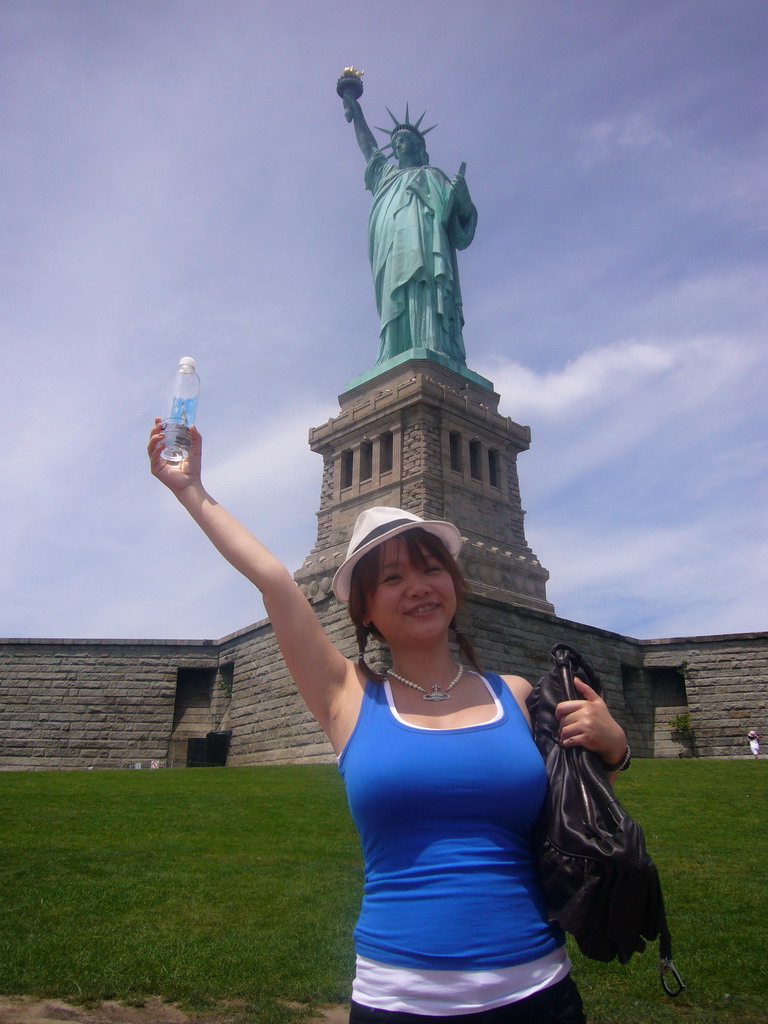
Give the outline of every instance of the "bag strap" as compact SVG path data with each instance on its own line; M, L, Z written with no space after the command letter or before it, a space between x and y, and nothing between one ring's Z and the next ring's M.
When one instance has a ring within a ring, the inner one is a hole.
M583 678L597 693L601 695L603 688L599 677L592 667L583 657L580 652L566 644L560 643L551 648L550 655L560 672L566 699L571 700L580 698L573 685L573 676L577 675Z
M657 968L663 989L667 995L673 998L681 993L685 986L673 962L672 953L671 937L668 927L662 894L660 890L659 895L661 902L661 925L659 937L659 955L657 963ZM668 977L670 973L674 980L671 984Z
M602 694L602 686L599 677L592 667L575 648L563 643L557 643L549 653L557 668L563 687L564 696L566 700L580 699L573 683L574 674L582 677L598 694ZM685 986L673 963L671 937L667 922L662 892L659 890L661 924L659 934L659 956L657 966L662 986L666 994L672 997L678 996ZM673 984L667 977L672 974Z

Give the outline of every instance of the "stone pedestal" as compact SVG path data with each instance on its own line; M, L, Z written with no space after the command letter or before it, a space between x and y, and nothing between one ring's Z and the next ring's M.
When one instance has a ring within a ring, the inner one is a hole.
M490 382L469 370L447 366L424 351L423 357L404 359L352 382L340 398L340 415L309 431L310 448L323 456L324 465L316 544L294 577L312 600L320 600L328 594L332 576L344 557L356 516L365 508L377 505L401 507L429 519L445 519L455 523L466 538L460 562L473 592L536 611L554 612L544 592L549 575L526 544L517 470L517 455L530 446L530 430L497 413L499 398Z

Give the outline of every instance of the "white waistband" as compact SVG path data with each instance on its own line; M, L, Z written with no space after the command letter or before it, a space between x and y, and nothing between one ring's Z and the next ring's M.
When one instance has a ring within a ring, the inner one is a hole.
M479 971L422 970L389 965L358 956L352 994L353 1001L372 1008L434 1016L451 1016L486 1010L525 998L562 980L570 972L571 966L565 945L551 954L531 962L511 967Z

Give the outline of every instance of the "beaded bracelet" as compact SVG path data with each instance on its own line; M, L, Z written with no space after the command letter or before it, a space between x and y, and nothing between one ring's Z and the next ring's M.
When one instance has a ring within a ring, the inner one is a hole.
M631 761L631 750L629 746L627 746L626 752L618 762L614 764L603 763L604 770L609 773L624 771L630 767Z

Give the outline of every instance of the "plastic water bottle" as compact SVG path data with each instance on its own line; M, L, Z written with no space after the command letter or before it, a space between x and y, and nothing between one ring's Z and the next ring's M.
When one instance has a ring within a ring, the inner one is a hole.
M195 421L200 387L200 379L196 371L195 359L186 356L180 359L178 368L172 379L167 407L168 413L163 422L165 437L165 447L161 454L167 461L180 462L188 455L190 444L190 428Z

